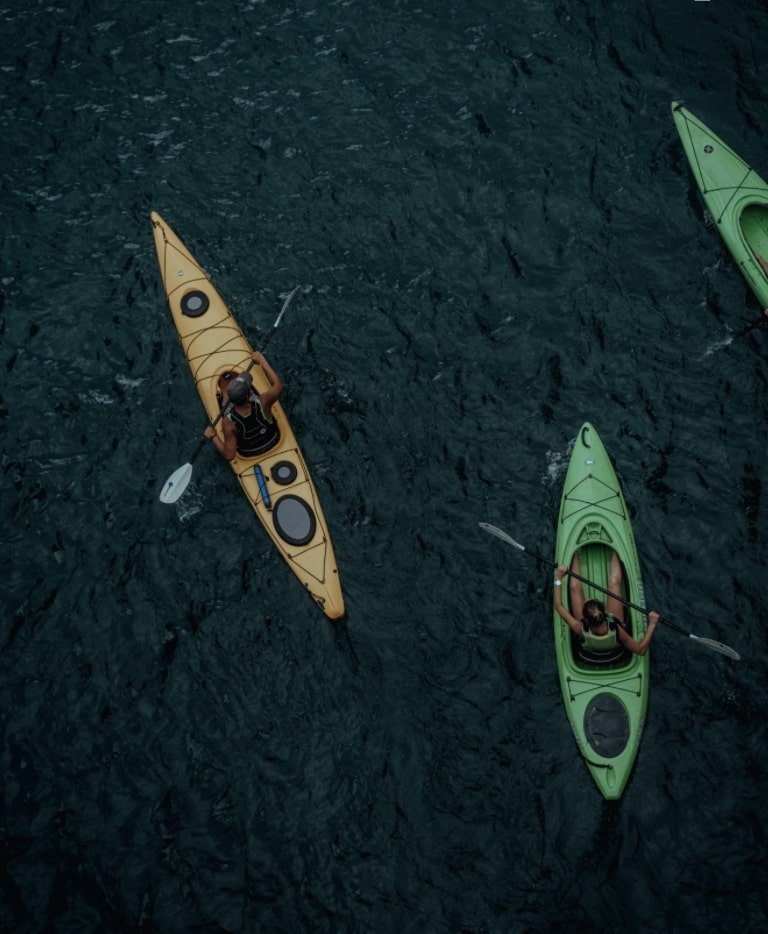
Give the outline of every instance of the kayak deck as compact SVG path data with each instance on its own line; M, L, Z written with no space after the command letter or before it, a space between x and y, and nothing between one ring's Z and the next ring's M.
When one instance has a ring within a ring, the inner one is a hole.
M279 429L279 439L273 447L255 457L237 456L229 463L253 509L279 552L314 600L330 619L340 619L346 612L332 543L317 492L299 446L280 402L274 402L271 414ZM167 299L195 384L211 423L220 417L219 379L225 372L243 372L251 363L252 349L231 313L205 273L173 231L156 212L151 215L156 248ZM269 381L259 366L251 368L254 389L260 393L268 389ZM223 442L223 427L220 419L215 430Z

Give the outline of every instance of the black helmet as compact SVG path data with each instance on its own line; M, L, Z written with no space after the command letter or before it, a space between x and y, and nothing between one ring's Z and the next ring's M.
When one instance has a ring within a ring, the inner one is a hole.
M236 405L244 403L249 397L252 380L251 374L246 372L238 375L229 384L227 388L227 394L230 401Z

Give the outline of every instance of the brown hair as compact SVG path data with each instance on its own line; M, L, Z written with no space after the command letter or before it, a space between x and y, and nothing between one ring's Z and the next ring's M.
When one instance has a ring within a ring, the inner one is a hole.
M605 617L605 606L598 600L592 599L585 602L583 608L583 621L587 626L592 625L599 625Z

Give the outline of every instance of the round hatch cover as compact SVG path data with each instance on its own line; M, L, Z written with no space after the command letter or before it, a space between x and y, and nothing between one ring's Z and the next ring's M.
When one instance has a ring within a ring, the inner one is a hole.
M289 461L280 461L271 468L271 476L274 481L282 485L291 484L297 475L297 470L295 465Z
M273 511L273 520L277 533L287 542L292 545L303 545L308 543L314 536L316 528L316 517L306 502L297 496L288 493L276 501Z
M199 290L194 290L184 294L181 300L181 310L184 315L190 317L198 317L204 314L207 310L210 303L207 295L203 292Z

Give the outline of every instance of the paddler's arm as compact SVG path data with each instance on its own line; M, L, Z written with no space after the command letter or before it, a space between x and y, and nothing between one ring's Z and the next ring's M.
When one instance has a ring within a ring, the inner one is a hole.
M639 643L630 636L620 625L616 627L616 633L623 646L634 653L640 655L645 655L649 647L659 620L659 614L653 610L648 613L648 627L643 638Z
M554 608L559 615L577 637L581 639L583 636L583 624L573 616L565 607L562 602L563 578L568 569L563 565L559 565L555 571L554 586Z
M271 418L271 412L272 406L279 398L283 391L283 383L279 376L268 362L262 353L258 351L252 353L252 358L255 363L260 366L270 383L270 388L259 396L262 408L267 418Z
M224 442L219 438L215 430L212 426L208 426L204 432L205 437L211 439L218 452L228 461L233 460L236 455L236 444L237 440L236 429L230 420L225 417L222 422L224 437Z

